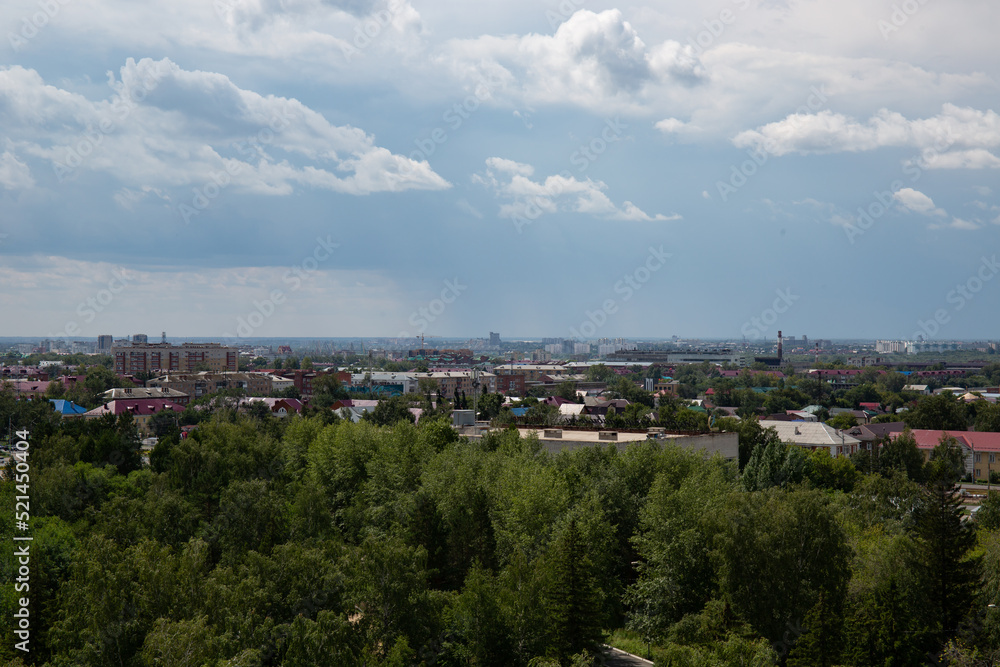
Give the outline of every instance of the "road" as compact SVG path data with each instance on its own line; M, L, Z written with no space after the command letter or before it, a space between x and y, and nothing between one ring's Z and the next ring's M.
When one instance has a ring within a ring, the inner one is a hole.
M603 664L607 667L653 667L653 662L624 652L609 646L605 645L604 650L602 655L604 659Z

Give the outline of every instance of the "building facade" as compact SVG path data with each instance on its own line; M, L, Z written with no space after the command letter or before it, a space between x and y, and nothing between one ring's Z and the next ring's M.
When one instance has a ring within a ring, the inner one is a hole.
M218 343L207 343L203 344L187 343L177 346L167 343L147 343L133 341L116 341L112 348L116 373L120 375L162 371L193 372L206 369L212 371L237 371L239 354L237 348L225 347Z

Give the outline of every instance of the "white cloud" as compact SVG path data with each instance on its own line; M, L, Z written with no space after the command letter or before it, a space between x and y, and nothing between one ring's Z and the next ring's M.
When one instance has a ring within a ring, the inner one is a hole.
M981 225L975 222L954 217L950 223L944 224L929 225L929 229L953 229L967 231L977 230L981 228Z
M1000 158L985 149L976 149L952 151L943 153L928 151L916 161L922 168L931 169L973 169L1000 168Z
M183 70L169 60L129 60L121 69L120 80L108 73L113 95L97 101L45 84L37 72L16 66L0 71L0 130L18 138L21 153L50 161L58 176L74 178L79 170L107 172L128 188L169 187L206 184L226 173L234 191L287 196L303 185L356 195L417 189L443 189L451 186L427 164L391 153L358 127L332 125L323 116L295 99L263 95L237 87L228 77L219 73Z
M686 123L676 118L666 118L656 123L655 128L665 133L672 134L683 132L688 127Z
M994 166L990 161L997 159L984 149L1000 145L1000 116L992 110L983 111L946 104L939 115L924 119L907 120L902 114L883 109L864 123L826 109L814 114L793 114L783 120L740 133L732 140L736 146L762 149L773 155L872 151L878 148L911 146L939 153L930 163L937 161L952 168ZM945 152L955 145L971 149L953 154Z
M12 190L25 189L33 187L35 182L27 165L18 159L16 155L9 151L5 151L0 156L0 185L5 189Z
M453 40L444 46L438 61L449 66L457 77L470 81L491 80L508 82L508 94L520 97L532 104L575 104L587 107L602 106L609 98L630 106L648 84L662 80L697 80L704 72L689 47L682 47L675 42L665 43L651 51L618 9L597 13L587 10L578 10L556 29L553 35L530 34L519 36L498 37L487 35L475 39Z
M604 192L608 188L604 182L589 180L581 181L566 173L548 176L543 181L535 181L530 178L535 169L529 165L501 158L491 157L486 160L487 169L484 173L473 175L473 182L492 188L497 197L508 201L500 206L499 217L535 219L543 214L551 214L559 211L580 213L606 219L628 221L668 221L681 219L680 215L648 214L627 200L621 207L616 206Z
M936 207L932 199L923 193L911 188L903 188L894 193L894 198L902 205L905 210L922 214L945 217L947 216L947 212L940 208Z

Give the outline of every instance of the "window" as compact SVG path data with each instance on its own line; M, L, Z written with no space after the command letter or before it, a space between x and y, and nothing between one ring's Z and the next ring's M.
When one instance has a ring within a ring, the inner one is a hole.
M989 463L991 463L991 464L995 462L995 453L990 453L989 458Z
M975 454L975 462L977 463L981 462L981 456L983 456L979 453Z

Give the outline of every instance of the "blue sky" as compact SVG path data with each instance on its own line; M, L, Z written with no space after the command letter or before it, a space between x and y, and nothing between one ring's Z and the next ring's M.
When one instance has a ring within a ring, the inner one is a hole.
M580 330L602 337L802 335L813 337L992 338L1000 328L1000 123L995 28L1000 22L1000 5L989 0L887 2L866 0L726 0L698 3L422 2L415 0L180 0L169 4L116 0L13 0L0 7L0 291L5 335L88 336L166 331L172 336L229 336L240 328L254 336L486 335L567 337ZM766 328L748 324L765 314Z

